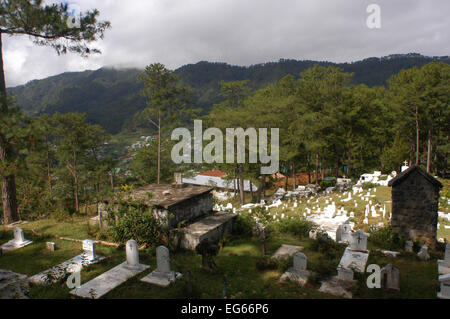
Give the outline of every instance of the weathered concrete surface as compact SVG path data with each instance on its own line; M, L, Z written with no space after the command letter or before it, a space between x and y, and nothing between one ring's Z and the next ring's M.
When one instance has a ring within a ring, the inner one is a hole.
M148 275L142 278L141 281L156 285L163 287L167 287L170 283L175 282L175 280L181 278L183 274L176 272L173 271L169 272L165 272L153 271Z
M96 263L106 258L99 255L94 261L89 262L83 258L83 254L72 258L64 262L42 272L32 276L28 279L35 284L44 285L54 283L65 277L67 274L72 272L76 269L80 269L84 266L91 264Z
M101 297L124 282L138 274L149 268L149 266L147 265L140 264L139 267L128 267L127 261L117 266L77 288L70 291L71 294L85 298L97 299Z
M176 237L180 247L191 250L195 250L195 248L203 239L209 239L215 242L219 241L224 233L231 231L233 219L238 215L226 212L219 212L206 217L180 230Z
M19 249L28 245L32 243L32 241L28 240L26 240L20 243L18 243L13 239L2 245L1 246L2 251L4 252L13 251Z
M354 251L347 247L344 252L343 256L342 256L339 264L338 267L349 269L363 273L365 272L365 268L368 258L369 254L368 252Z
M298 283L302 288L307 282L309 277L312 273L310 271L306 270L299 270L292 267L291 267L280 277L279 282L282 283L290 281Z
M7 270L0 269L0 299L29 299L27 295L28 291L28 280L26 275L15 273L11 271Z
M350 299L352 298L352 294L349 290L356 282L356 280L342 280L340 279L336 276L333 277L321 283L321 287L319 288L319 292L321 292Z
M275 258L288 259L288 258L293 256L294 254L303 250L303 248L302 246L298 246L282 244L282 246L278 248L276 252L272 255L272 258Z

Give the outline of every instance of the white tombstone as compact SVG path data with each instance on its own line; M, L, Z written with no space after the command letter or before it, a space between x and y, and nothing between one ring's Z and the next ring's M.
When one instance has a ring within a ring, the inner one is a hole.
M369 224L368 218L364 218L363 220L363 224Z
M450 299L450 274L447 274L439 276L440 287L440 291L437 295L438 298L443 299Z
M370 235L366 233L359 229L355 232L351 233L351 237L350 248L351 250L360 251L367 251L367 239Z
M294 253L293 262L293 268L296 270L303 271L307 269L307 257L304 253L298 252L295 255Z
M156 248L157 266L157 271L160 272L165 273L169 273L171 272L170 267L170 256L168 248L164 246L160 246Z
M19 245L25 242L25 239L23 231L24 230L19 227L16 227L14 230L14 240L17 245Z
M317 233L316 230L312 229L311 229L309 233L309 238L314 239L318 238L317 237Z
M97 257L95 251L95 244L92 240L88 239L86 239L82 241L83 256L86 261L91 262L97 259Z
M126 246L126 263L127 267L132 268L140 268L139 257L139 253L138 246L137 242L133 239L131 239L127 241Z
M339 239L337 238L338 243L339 241L347 243L350 243L352 239L351 235L352 227L348 220L346 222L338 227L339 235Z
M353 279L354 274L353 270L348 268L339 267L337 268L338 274L338 279L344 281L352 281Z
M182 277L182 273L176 273L170 269L170 254L168 248L164 246L160 246L156 248L157 265L157 269L152 272L140 280L142 281L164 287L167 287L170 283L175 281L178 278Z
M354 212L352 210L350 213L350 218L354 218L355 216Z
M428 252L428 247L425 245L424 244L421 248L421 249L417 255L420 259L426 261L430 259L430 256Z

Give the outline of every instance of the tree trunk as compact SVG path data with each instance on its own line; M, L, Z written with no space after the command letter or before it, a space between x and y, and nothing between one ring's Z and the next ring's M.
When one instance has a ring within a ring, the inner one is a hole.
M320 154L316 153L315 169L315 184L318 185L318 178L319 162L319 155Z
M239 188L241 201L241 205L243 205L245 204L244 191L244 186L243 173L242 164L240 164L239 167L239 173L240 177L239 184Z
M52 198L52 194L51 175L51 169L49 151L48 138L47 134L45 138L46 142L46 157L47 173L47 177L49 186L49 198Z
M297 189L296 188L296 174L295 165L295 161L292 161L292 167L293 183L293 190Z
M16 189L15 177L13 174L5 175L1 174L1 185L3 210L4 224L9 224L18 221L19 219L17 208ZM4 114L8 112L6 85L4 71L2 48L2 34L0 31L0 113ZM14 154L12 147L7 142L4 136L0 135L0 161L5 163L8 159L13 158Z
M428 141L427 158L427 172L430 173L432 153L432 148L431 133L431 129L429 129L428 132Z
M160 184L160 170L161 152L161 112L159 109L158 116L158 150L157 169L157 184Z
M419 125L418 112L418 108L417 105L415 110L416 126L416 165L420 164L419 163Z

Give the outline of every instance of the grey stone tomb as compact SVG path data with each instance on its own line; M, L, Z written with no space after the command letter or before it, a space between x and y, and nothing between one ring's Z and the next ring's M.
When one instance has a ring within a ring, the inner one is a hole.
M392 264L387 265L381 269L381 284L384 289L388 289L393 290L400 291L400 273L399 269L395 268Z
M170 269L170 256L168 248L164 246L160 246L156 248L157 265L157 269L152 272L148 275L141 279L141 281L160 286L166 287L172 282L181 277L183 275L180 273L176 273Z

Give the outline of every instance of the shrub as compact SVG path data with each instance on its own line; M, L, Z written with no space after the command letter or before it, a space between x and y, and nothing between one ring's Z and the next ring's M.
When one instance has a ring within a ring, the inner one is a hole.
M109 216L107 220L110 227L108 229L114 241L120 243L124 243L130 239L134 239L141 244L145 243L150 245L167 244L168 238L168 227L153 215L152 208L145 205L139 202L125 201L120 201L117 210L109 210Z
M391 228L387 227L379 228L373 225L372 224L369 228L370 237L367 239L372 243L378 247L384 249L390 250L401 249L403 248L405 243L403 239L401 239L398 233Z
M323 254L326 259L333 259L338 258L342 255L346 245L337 243L335 241L330 238L324 233L319 230L317 234L317 239L313 241L311 248Z
M282 219L278 222L271 224L270 227L273 230L282 233L289 233L295 235L295 236L306 237L309 235L309 231L314 227L312 222L308 221L303 217L297 217L292 219Z

